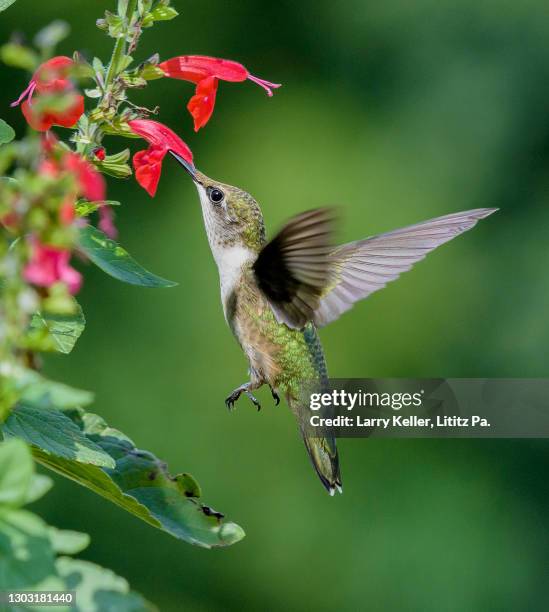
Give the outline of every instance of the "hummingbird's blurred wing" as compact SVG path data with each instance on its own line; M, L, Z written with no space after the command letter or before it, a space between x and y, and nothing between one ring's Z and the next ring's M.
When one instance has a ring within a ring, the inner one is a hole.
M305 212L292 218L272 240L261 250L253 267L259 288L267 298L278 321L292 328L303 328L307 322L312 321L319 306L320 297L330 283L330 255L333 250L332 242L334 213L331 209L323 208Z
M447 215L404 228L340 246L330 253L332 275L331 281L326 288L314 315L314 321L317 326L323 326L335 320L358 301L383 288L389 282L398 278L401 273L410 270L415 263L421 260L432 250L475 226L478 220L485 218L498 209L478 209Z

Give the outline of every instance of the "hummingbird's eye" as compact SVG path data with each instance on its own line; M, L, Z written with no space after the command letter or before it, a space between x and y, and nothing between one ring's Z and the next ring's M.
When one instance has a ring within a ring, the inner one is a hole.
M224 192L217 188L211 188L211 186L208 190L208 195L211 202L215 204L219 204L224 198L225 197Z

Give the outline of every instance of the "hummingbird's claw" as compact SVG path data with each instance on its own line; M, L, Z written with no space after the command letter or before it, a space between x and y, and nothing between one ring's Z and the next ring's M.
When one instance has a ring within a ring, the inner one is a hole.
M243 392L252 402L256 407L258 411L262 408L256 397L249 391L250 382L242 385L236 389L226 398L225 403L227 407L230 411L234 409L235 402L239 399Z
M246 395L252 402L256 407L258 412L261 410L261 406L259 402L251 392L247 390L243 391Z
M271 392L272 396L275 401L275 405L278 406L280 403L280 398L278 394L275 390L271 388Z

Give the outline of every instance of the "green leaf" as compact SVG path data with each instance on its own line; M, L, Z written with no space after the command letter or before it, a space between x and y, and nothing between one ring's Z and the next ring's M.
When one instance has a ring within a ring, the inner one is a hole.
M165 74L158 66L150 64L145 64L139 71L139 76L148 81L163 78Z
M12 141L15 137L15 133L13 129L4 120L0 119L0 144L6 144Z
M5 10L15 2L17 0L0 0L0 12Z
M29 403L20 402L12 412L2 427L4 435L11 437L19 437L37 449L54 459L66 459L81 463L99 466L115 467L115 460L83 433L75 423L65 414L57 410L49 408L39 408Z
M175 286L177 283L162 278L148 271L139 264L129 255L125 249L109 238L102 232L90 225L80 230L79 239L80 248L94 264L108 274L119 280L130 284L154 288Z
M0 513L0 591L20 589L31 590L64 590L66 584L57 574L54 555L49 538L47 527L40 518L25 510L11 510Z
M28 71L33 72L39 63L39 59L36 53L30 49L17 43L7 43L0 48L0 58L5 64L16 68L20 68Z
M224 516L199 502L200 488L194 479L188 474L171 476L165 464L149 452L138 450L130 439L120 432L111 428L98 416L81 410L71 410L66 413L85 436L111 456L116 462L114 469L102 468L60 458L33 447L33 454L38 461L47 467L85 486L148 523L184 541L208 548L233 544L244 537L243 529L234 523L224 521Z
M40 474L34 474L27 492L24 502L24 504L32 503L42 497L53 487L53 480L47 476Z
M68 315L53 314L47 313L37 313L33 315L30 325L30 336L29 341L36 350L60 352L66 354L71 352L84 329L86 321L82 310L80 306L76 304L77 309L76 313Z
M138 594L131 590L126 580L118 576L111 571L89 562L61 556L56 562L56 566L59 573L66 581L67 589L76 591L76 603L73 609L77 612L103 612L107 611L126 612L146 612L155 609Z
M76 592L76 604L69 609L87 612L108 610L140 612L154 609L139 595L131 591L126 581L107 570L93 564L64 557L56 558L56 553L67 554L77 554L87 547L90 539L87 534L66 530L61 530L47 525L37 516L16 506L41 496L51 484L51 479L34 474L34 465L29 448L20 439L0 443L0 592L12 590L58 591L71 590ZM39 606L27 606L9 610L43 609ZM62 606L62 610L68 610L69 606ZM0 605L2 610L8 609Z
M76 212L78 216L83 217L88 216L99 209L102 206L120 206L120 202L116 201L108 200L103 201L91 202L84 200L79 200L76 204Z
M73 555L79 553L86 548L87 548L90 542L90 538L88 534L69 530L61 530L49 525L48 530L49 538L53 549L56 553Z
M91 392L73 388L65 384L49 380L32 370L26 369L17 374L16 381L16 387L19 399L23 400L37 407L46 408L65 409L86 406L92 402L94 396Z
M165 21L173 19L178 16L179 13L172 7L168 6L159 6L152 11L151 14L155 22L156 21Z
M0 507L18 507L24 504L30 488L33 477L34 467L32 457L25 443L20 440L11 440L0 443Z

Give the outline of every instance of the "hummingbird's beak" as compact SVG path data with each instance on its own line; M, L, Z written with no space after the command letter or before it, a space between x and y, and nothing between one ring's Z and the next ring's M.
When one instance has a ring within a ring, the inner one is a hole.
M196 169L193 164L187 161L173 151L169 150L170 153L188 173L195 182L197 182Z

